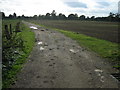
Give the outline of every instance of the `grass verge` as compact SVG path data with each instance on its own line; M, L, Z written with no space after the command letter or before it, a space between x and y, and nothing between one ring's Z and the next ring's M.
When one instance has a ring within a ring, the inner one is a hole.
M103 57L106 58L110 58L114 60L115 60L119 57L117 56L120 56L120 51L119 53L118 47L119 45L115 43L114 43L104 40L99 39L92 37L81 34L77 34L73 32L69 31L67 31L56 29L59 31L69 37L75 40L77 40L77 41L80 45L84 46L97 53Z
M22 24L21 26L22 32L19 33L19 35L20 35L22 39L24 44L24 48L21 48L23 49L19 52L20 54L15 58L17 58L13 65L12 64L12 68L11 68L5 72L3 72L3 77L2 88L9 88L10 86L11 85L12 85L17 78L16 79L16 74L20 71L23 65L23 63L25 63L27 59L27 58L32 50L32 49L34 45L35 40L34 36L35 38L34 32L31 31L26 25Z

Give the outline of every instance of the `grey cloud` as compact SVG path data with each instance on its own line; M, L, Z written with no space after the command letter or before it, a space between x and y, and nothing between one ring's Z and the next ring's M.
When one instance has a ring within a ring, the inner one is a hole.
M87 8L87 5L85 3L79 2L66 2L64 3L70 7L77 8Z

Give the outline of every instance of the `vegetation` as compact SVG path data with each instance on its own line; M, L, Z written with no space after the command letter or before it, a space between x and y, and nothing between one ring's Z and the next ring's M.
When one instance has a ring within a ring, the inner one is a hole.
M22 67L23 64L26 60L33 47L35 39L34 41L34 33L26 26L22 23L20 22L22 21L14 20L5 20L4 19L2 27L3 25L3 34L2 32L3 36L2 38L3 48L2 46L3 50L2 56L3 64L2 63L3 71L2 76L3 82L3 86L1 87L6 88L7 88L14 82L16 78L16 74L19 72ZM7 27L7 31L6 33L6 28L4 27ZM10 26L10 27L7 26L11 25ZM19 22L19 27L18 25Z

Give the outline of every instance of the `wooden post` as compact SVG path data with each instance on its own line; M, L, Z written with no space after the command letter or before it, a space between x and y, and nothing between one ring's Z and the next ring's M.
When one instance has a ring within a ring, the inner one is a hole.
M8 40L10 39L10 35L8 29L8 25L5 25L5 35Z
M12 25L10 23L10 34L12 37Z
M18 22L16 26L16 33L18 32L22 32L20 30L20 22Z

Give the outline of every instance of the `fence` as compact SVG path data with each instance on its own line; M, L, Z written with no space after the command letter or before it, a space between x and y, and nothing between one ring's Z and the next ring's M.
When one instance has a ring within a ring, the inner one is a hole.
M6 25L5 23L4 28L2 42L3 43L2 50L2 58L3 56L2 61L5 66L6 67L7 67L11 66L14 62L15 61L13 57L14 57L16 53L15 52L17 48L19 48L23 47L23 41L20 36L19 33L20 31L21 33L21 29L20 26L21 28L21 23L20 22L16 23L15 27L11 26L13 25L11 24Z

